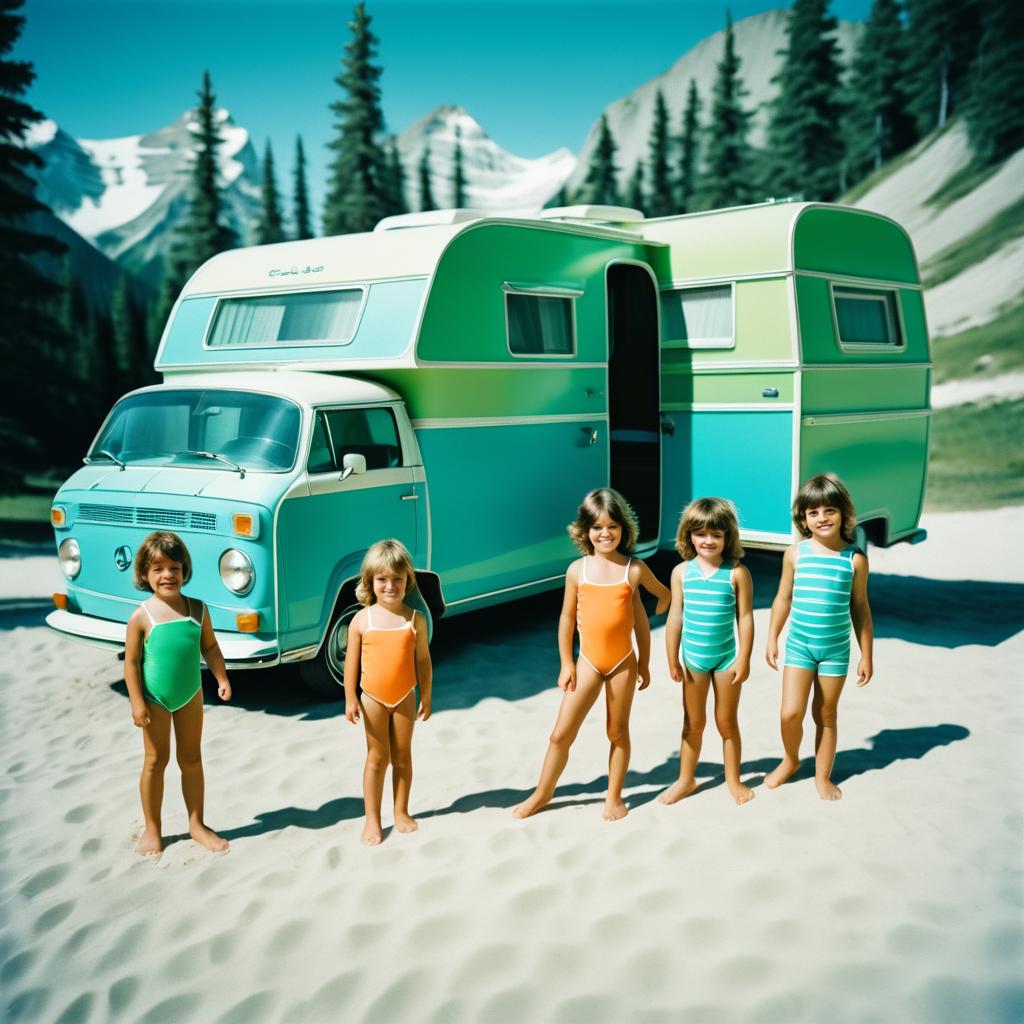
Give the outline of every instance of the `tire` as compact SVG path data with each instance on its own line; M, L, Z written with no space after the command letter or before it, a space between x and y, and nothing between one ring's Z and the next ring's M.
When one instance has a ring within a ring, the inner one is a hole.
M332 619L320 649L315 658L298 663L303 684L316 695L329 700L341 700L344 694L344 672L348 625L362 606L353 602L340 609Z

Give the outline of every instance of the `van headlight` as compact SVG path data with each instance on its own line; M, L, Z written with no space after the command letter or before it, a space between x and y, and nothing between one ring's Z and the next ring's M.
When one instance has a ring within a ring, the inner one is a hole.
M255 571L251 559L243 552L237 549L230 548L221 555L219 562L220 577L225 587L235 594L243 595L251 591L255 578Z
M58 556L63 573L68 580L73 580L78 576L81 570L81 554L78 542L74 539L68 538L61 543L58 550Z

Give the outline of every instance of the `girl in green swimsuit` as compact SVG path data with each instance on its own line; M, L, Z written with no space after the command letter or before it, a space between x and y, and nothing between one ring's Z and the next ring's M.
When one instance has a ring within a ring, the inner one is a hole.
M134 566L136 587L152 594L130 617L126 631L125 674L134 725L143 729L145 759L139 787L146 826L138 842L138 853L154 855L162 852L161 815L164 771L170 757L170 733L173 726L191 837L210 851L226 851L229 843L206 826L203 820L204 779L200 748L203 720L203 702L200 677L200 659L204 660L217 680L220 699L229 700L232 694L223 658L204 604L182 594L181 589L191 576L191 559L183 540L171 532L154 532L144 539L137 553Z

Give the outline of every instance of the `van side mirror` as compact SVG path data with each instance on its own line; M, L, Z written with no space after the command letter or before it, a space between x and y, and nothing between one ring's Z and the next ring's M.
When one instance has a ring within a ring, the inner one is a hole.
M343 471L340 477L341 480L345 480L351 475L355 474L357 475L365 473L367 468L365 456L361 454L350 453L343 456Z

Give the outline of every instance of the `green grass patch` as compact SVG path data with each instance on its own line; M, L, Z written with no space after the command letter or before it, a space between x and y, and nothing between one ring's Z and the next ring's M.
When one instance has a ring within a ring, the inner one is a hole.
M989 257L1005 244L1024 235L1024 195L969 235L959 239L931 258L922 269L924 287L933 287L954 277L971 266Z
M836 201L841 204L852 205L893 174L919 156L923 151L920 145L915 145L887 162L861 180Z
M997 318L983 325L933 341L934 379L936 383L975 377L983 378L992 377L1024 368L1024 301L1002 312Z
M1024 399L991 401L938 410L933 414L931 455L925 505L931 511L979 509L1024 503Z

